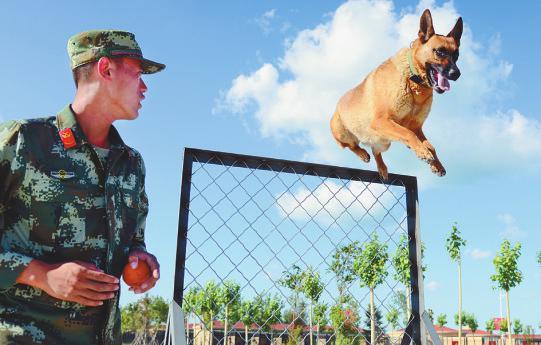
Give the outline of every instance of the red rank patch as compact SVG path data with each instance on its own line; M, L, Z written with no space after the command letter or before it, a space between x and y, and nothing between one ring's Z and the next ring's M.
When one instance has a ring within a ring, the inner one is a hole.
M76 146L76 144L74 136L72 132L71 128L66 128L66 129L59 131L59 134L63 143L65 149L69 149L75 146Z

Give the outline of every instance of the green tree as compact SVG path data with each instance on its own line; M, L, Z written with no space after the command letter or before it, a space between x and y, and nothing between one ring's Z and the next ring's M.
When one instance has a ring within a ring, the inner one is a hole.
M397 309L399 313L399 315L402 315L402 323L403 325L407 325L409 321L409 316L407 312L408 308L407 295L405 291L398 290L394 292L394 293L391 300L392 302L393 307Z
M447 315L445 314L439 314L437 317L437 323L440 328L443 328L447 323Z
M349 287L351 284L357 277L354 268L354 260L359 254L360 246L358 241L354 241L349 244L338 248L333 255L333 259L330 266L330 270L335 274L339 294L338 303L346 303Z
M229 321L233 324L238 320L238 312L240 301L240 285L232 280L228 280L223 283L221 288L218 293L218 302L223 312L224 328L224 333L225 345L228 345Z
M459 318L459 314L458 313L454 315L454 321L457 326L467 326L466 319L467 321L467 312L463 312L462 315L463 316ZM459 323L460 321L460 325Z
M383 282L388 273L385 266L389 256L387 250L387 244L379 242L378 236L375 232L370 241L365 243L358 255L354 260L354 271L359 278L361 287L368 287L370 291L370 304L371 326L371 339L370 344L372 345L376 344L376 331L374 303L374 289Z
M509 290L522 282L522 274L518 267L518 259L521 253L521 244L517 243L512 249L509 240L504 240L501 246L500 251L496 256L493 261L495 267L496 273L490 277L492 281L496 283L498 287L506 292L507 320L511 320L510 311ZM509 344L512 344L512 338L511 327L508 327L508 336Z
M528 344L532 344L534 339L533 335L536 333L534 333L534 329L531 325L528 325L524 326L523 334L526 342Z
M330 271L334 273L336 279L338 291L338 298L335 305L330 308L329 318L334 329L336 338L335 345L352 345L351 337L353 337L353 343L359 343L359 338L354 334L358 332L357 327L359 319L358 314L358 305L348 292L351 285L357 277L354 267L354 261L359 255L361 249L358 240L338 248L335 252L330 267Z
M397 330L399 326L399 321L398 323L399 317L399 313L397 309L393 307L387 312L386 319L387 321L391 326L393 330Z
M385 328L383 324L382 315L380 311L377 307L374 307L374 312L372 317L371 307L369 305L365 312L365 324L366 328L370 329L370 332L375 331L375 335L370 334L370 339L377 339L385 333ZM372 331L372 323L374 323L375 327Z
M336 345L354 345L359 344L360 337L358 336L359 332L358 328L359 324L359 319L358 306L354 300L349 299L342 304L335 304L330 309L330 320L335 332L336 341L335 342Z
M541 251L539 251L537 255L537 261L541 266Z
M281 311L283 307L283 303L278 296L267 296L263 297L258 295L254 300L253 304L256 310L253 321L259 326L259 330L269 331L270 329L272 332L272 326L273 324L281 322L282 318ZM273 335L271 333L271 344Z
M310 345L314 344L313 343L313 306L318 302L322 292L323 292L324 286L321 281L319 272L315 272L311 266L308 266L306 270L302 274L302 289L303 293L310 303L309 316L309 323L310 329L309 333L310 339Z
M509 329L507 319L506 320L505 318L500 321L500 332L504 332L502 333L508 332Z
M315 305L314 306L313 310L314 318L314 322L316 326L316 344L319 343L320 331L321 327L325 327L327 325L328 321L326 314L327 314L328 305L323 303L319 303Z
M472 313L466 315L466 324L470 329L473 332L471 333L475 333L477 331L478 327L478 323L476 318L474 314Z
M495 328L494 321L494 319L490 319L486 321L485 326L486 329L489 334L492 334Z
M199 291L198 298L198 304L200 308L200 314L202 318L205 331L210 330L210 337L214 336L213 335L213 321L218 314L220 310L219 296L220 292L220 288L215 281L211 280L205 284L202 290ZM205 344L205 332L203 332L203 344Z
M523 326L519 319L515 319L514 321L513 319L513 333L516 334L521 334L523 331Z
M395 270L394 278L405 286L406 290L406 303L407 307L406 309L407 319L409 320L411 312L410 300L411 290L410 269L409 250L408 238L407 235L403 233L400 237L399 243L395 252L391 259L392 264ZM424 244L422 244L421 249L421 256L424 257ZM422 268L423 274L426 270L426 267L424 264Z
M457 262L458 266L458 320L457 324L459 328L458 336L459 338L459 344L462 344L461 337L462 339L462 327L463 323L461 319L462 319L462 286L461 263L461 248L466 245L466 241L460 237L460 233L456 221L452 226L451 232L446 240L446 248L450 256L451 260Z
M147 335L155 333L160 328L167 322L168 308L168 304L162 297L156 296L148 296L147 293L144 297L121 308L121 323L122 331L132 331L146 339Z
M201 290L199 286L191 286L188 290L183 297L183 303L182 308L186 317L186 331L189 332L188 323L191 318L192 322L193 336L194 342L196 336L195 325L196 319L201 318L197 314L200 309L201 309L199 304L200 302L198 296Z
M245 332L245 343L248 344L249 342L248 333L249 329L253 323L254 315L257 311L257 306L254 305L253 301L249 300L245 300L240 303L239 308L239 320L243 323Z
M283 277L279 280L279 284L291 290L292 295L290 299L292 307L292 313L293 323L297 324L303 319L304 307L303 301L301 295L304 289L303 284L303 272L299 266L294 265L287 271L282 272Z
M432 309L428 308L427 311L428 316L432 323L434 323L434 313Z

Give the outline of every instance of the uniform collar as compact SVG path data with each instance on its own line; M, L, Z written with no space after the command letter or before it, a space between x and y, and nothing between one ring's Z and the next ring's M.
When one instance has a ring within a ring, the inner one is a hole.
M86 144L91 145L83 131L77 122L76 116L71 107L71 103L62 109L56 116L57 121L57 125L59 132L70 128L75 140L75 145L68 149L78 148ZM126 146L115 127L111 126L109 133L109 141L111 149L122 149L126 148ZM60 139L60 134L58 134Z

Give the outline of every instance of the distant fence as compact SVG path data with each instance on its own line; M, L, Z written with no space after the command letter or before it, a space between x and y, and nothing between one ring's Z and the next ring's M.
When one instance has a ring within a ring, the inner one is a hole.
M186 148L184 153L176 263L174 299L184 310L189 345L278 344L347 344L380 343L425 344L419 313L424 311L418 217L417 181L414 177L390 174L384 183L376 172L331 166ZM366 282L368 272L378 267L382 278L372 279L374 314L370 307L371 294ZM392 260L405 250L407 270L403 273ZM366 261L366 254L375 248L375 243L383 260ZM374 337L370 337L372 314L374 318ZM406 273L407 281L400 279ZM228 336L225 342L224 329Z

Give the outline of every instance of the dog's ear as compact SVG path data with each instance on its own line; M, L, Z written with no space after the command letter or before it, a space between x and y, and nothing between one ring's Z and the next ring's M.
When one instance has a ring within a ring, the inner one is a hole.
M422 43L426 43L435 33L433 26L432 18L431 13L429 9L425 9L420 19L420 28L418 33L419 39L420 39Z
M460 40L462 35L463 29L463 21L461 17L459 17L454 27L449 33L447 36L448 37L452 37L455 41L458 47L459 45L460 47Z

